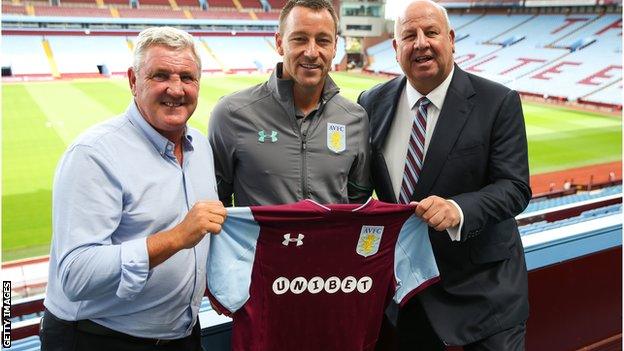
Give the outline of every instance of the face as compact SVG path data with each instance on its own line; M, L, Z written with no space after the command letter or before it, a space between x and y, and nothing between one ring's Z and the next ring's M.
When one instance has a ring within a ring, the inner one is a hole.
M147 49L139 72L135 72L131 67L128 71L129 80L131 90L139 110L148 123L171 141L178 142L185 129L187 121L194 111L197 105L200 75L199 68L190 48L182 51L177 51L165 46L157 45Z
M454 38L454 31L449 29L444 14L432 4L424 1L416 1L407 8L397 27L393 44L396 54L397 60L412 86L423 94L427 94L443 82L450 73L453 66Z
M279 53L283 58L283 68L284 78L294 80L296 86L306 89L322 90L327 75L331 67L331 63L335 55L337 41L334 22L330 13L325 9L319 11L296 5L287 16L279 33L276 34L276 45Z

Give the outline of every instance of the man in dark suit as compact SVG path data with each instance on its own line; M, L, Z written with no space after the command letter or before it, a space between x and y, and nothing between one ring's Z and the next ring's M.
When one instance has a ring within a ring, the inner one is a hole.
M378 198L388 202L418 202L416 214L430 225L429 233L442 281L414 297L398 314L398 342L401 350L443 350L446 345L464 345L464 350L524 350L525 322L528 317L527 273L523 249L514 216L523 211L531 197L529 180L526 133L520 100L517 93L501 85L462 71L453 61L454 35L444 8L428 0L411 1L396 21L393 44L398 61L405 75L375 87L360 95L359 102L368 112L371 126L373 179Z

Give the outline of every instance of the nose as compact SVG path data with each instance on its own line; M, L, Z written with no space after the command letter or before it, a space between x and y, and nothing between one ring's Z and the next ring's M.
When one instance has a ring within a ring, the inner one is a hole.
M307 57L312 58L316 58L318 55L318 50L317 45L315 40L310 40L307 45L305 49L304 54Z
M180 79L173 77L175 78L171 78L169 83L167 87L167 93L171 95L172 96L182 96L184 95L184 91L182 83Z
M415 41L414 42L414 46L416 50L423 50L428 48L429 47L429 43L422 29L419 29L417 33L417 37Z

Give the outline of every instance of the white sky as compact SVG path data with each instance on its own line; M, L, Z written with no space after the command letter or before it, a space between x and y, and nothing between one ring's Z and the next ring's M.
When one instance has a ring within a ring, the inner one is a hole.
M388 19L393 19L396 17L397 13L399 10L402 0L387 0L386 3L385 13L385 17Z

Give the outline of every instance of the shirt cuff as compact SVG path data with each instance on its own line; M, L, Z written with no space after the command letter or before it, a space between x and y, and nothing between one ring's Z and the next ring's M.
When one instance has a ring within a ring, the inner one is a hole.
M453 227L447 228L447 233L448 233L451 240L452 241L460 241L461 239L461 231L463 227L464 219L464 217L463 212L459 206L456 202L452 200L447 200L455 206L459 213L460 217L460 221L458 225Z
M116 294L120 299L133 300L142 291L146 284L149 272L149 258L147 250L147 238L145 237L121 243L121 279Z

